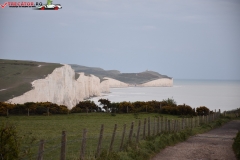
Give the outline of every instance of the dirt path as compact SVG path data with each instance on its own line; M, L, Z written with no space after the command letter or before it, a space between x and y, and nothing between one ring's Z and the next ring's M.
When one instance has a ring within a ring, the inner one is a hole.
M233 139L240 128L240 120L235 120L230 122L219 128L210 131L206 133L197 135L190 138L186 141L178 144L174 146L167 147L154 157L150 160L236 160L235 156L232 150L232 147Z

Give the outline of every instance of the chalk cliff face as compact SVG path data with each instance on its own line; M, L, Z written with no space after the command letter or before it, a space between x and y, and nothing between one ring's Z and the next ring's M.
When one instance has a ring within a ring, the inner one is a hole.
M36 80L32 82L33 89L27 92L22 95L9 100L8 102L21 104L27 102L46 102L46 101L54 103L61 105L66 105L70 109L75 106L78 102L83 100L92 96L100 96L101 90L110 91L107 84L100 86L100 79L94 75L86 76L82 73L78 73L80 74L79 78L75 81L75 73L73 69L68 65L64 65L63 67L57 68L50 74L44 79Z
M128 87L129 85L129 84L119 81L118 80L106 77L104 77L104 79L108 80L109 86L111 88L115 88Z
M100 91L103 93L109 93L110 92L109 87L110 89L109 84L109 80L105 79L100 83Z
M33 89L27 92L20 96L8 100L7 102L12 103L17 103L21 104L27 102L50 102L55 103L59 105L66 105L70 109L75 106L78 102L93 96L100 96L102 92L109 93L109 88L128 87L129 84L111 78L105 77L101 83L99 78L93 75L85 76L84 73L79 73L78 72L79 76L77 80L75 80L75 73L73 69L68 65L64 65L63 67L57 68L50 74L46 78L33 81L32 84ZM173 79L162 78L155 80L151 81L141 84L137 84L136 86L146 87L150 87L157 86L155 87L164 86L168 87L173 85Z
M164 78L160 78L162 79L159 79L151 81L141 84L140 84L136 86L147 87L172 87L173 85L173 79Z

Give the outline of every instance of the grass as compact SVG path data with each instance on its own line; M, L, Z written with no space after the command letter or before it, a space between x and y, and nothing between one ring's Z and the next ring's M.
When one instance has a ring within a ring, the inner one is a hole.
M0 59L0 71L1 69L0 76L0 90L3 89L7 89L0 92L0 101L5 101L14 97L19 96L28 91L32 89L32 87L31 82L37 79L39 79L43 78L49 74L56 68L60 67L63 65L53 63L49 63L30 61L9 60ZM37 66L41 65L41 67Z
M147 140L141 140L138 145L135 143L137 130L138 121L141 120L142 124L145 118L151 117L151 122L155 118L161 116L166 117L169 119L179 119L178 116L154 114L152 113L142 113L138 115L138 119L132 114L118 114L114 117L109 113L74 113L76 114L62 115L40 116L20 116L0 117L0 121L5 121L13 123L17 126L18 135L22 138L22 148L28 148L30 140L35 140L33 144L30 145L31 151L27 159L36 159L40 139L45 139L45 147L44 158L51 160L52 159L59 159L61 143L61 132L66 130L67 138L67 152L66 159L73 160L79 158L79 152L81 144L82 132L85 127L87 130L87 138L86 159L93 159L96 153L97 146L101 124L104 124L104 131L103 136L102 151L101 156L97 159L112 160L110 159L129 160L144 160L148 159L165 147L185 140L190 136L208 131L227 122L231 118L223 118L208 124L203 124L190 130L190 129L183 130L177 133L169 133L163 132L156 136L152 136L148 137ZM113 152L108 153L109 146L113 130L115 124L119 125L118 126L113 148ZM125 143L124 149L119 153L119 148L121 141L122 133L124 124L127 124L124 145ZM128 137L130 129L130 125L134 120L135 124L133 132L133 143L128 143ZM153 126L151 123L151 135L153 132ZM142 137L142 129L141 127L140 137Z
M198 127L191 129L182 130L182 131L175 133L161 133L158 135L153 137L149 137L148 139L144 141L140 141L139 145L134 144L127 147L125 151L116 153L112 153L107 155L106 152L102 154L100 158L97 160L110 160L114 158L114 159L123 160L144 160L149 159L166 147L186 140L187 138L196 134L203 133L208 131L214 128L218 127L227 122L231 120L228 118L222 118L208 124L204 124Z
M89 158L94 156L98 140L100 129L101 124L104 124L104 131L103 144L102 148L108 148L111 138L114 126L116 124L118 125L115 142L113 148L114 151L118 151L121 139L123 127L125 123L127 126L125 143L129 133L130 123L135 120L134 135L135 137L136 135L138 121L148 117L153 117L162 116L159 114L151 114L147 113L139 114L137 120L133 114L118 114L115 116L111 116L111 114L101 113L75 113L77 114L62 115L40 116L20 116L0 117L0 121L7 121L13 123L17 126L18 134L21 137L23 137L23 146L27 146L29 141L33 138L35 139L35 143L32 144L32 152L36 155L37 150L39 141L42 139L46 140L44 157L48 157L48 159L58 159L60 154L61 131L65 130L67 134L68 149L67 155L67 159L76 159L78 158L82 135L83 128L86 128L88 132L87 135L87 155L89 155ZM177 119L177 116L167 115L163 115L163 117L167 117L170 119Z

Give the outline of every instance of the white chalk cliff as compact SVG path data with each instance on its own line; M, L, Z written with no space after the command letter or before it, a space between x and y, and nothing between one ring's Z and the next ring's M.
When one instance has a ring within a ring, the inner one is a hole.
M63 67L57 68L50 74L44 79L36 80L32 82L33 89L27 92L22 95L9 100L8 102L21 104L27 102L46 102L46 101L58 104L59 105L66 105L70 109L75 106L78 102L90 97L95 96L100 96L102 90L105 92L109 91L109 86L106 84L100 85L100 79L94 75L86 76L82 73L79 73L79 78L75 81L75 73L73 69L68 65L64 65ZM107 84L107 82L102 81Z
M57 68L50 74L44 79L39 79L32 82L33 89L27 92L22 95L8 100L7 102L11 103L15 103L22 104L26 102L50 102L55 103L59 105L65 105L70 109L75 106L78 102L91 97L95 96L99 96L103 93L109 93L109 88L113 88L126 87L131 86L128 84L111 78L105 77L101 83L99 78L93 75L86 76L84 73L77 73L80 75L76 81L75 77L75 73L73 69L68 65L64 65L63 67ZM168 87L173 85L173 79L162 78L155 80L151 81L141 84L137 84L136 86L146 87L153 86L159 87L160 86L164 86Z
M172 87L173 85L173 79L163 78L159 79L158 79L147 82L142 84L138 84L137 86L146 87Z
M108 80L109 86L111 88L117 88L128 87L129 85L129 84L122 82L118 80L106 77L103 78L107 80Z

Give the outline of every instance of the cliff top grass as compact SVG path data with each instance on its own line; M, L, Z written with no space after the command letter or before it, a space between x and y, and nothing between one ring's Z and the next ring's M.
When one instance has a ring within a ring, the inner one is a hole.
M62 66L61 64L51 63L40 62L30 61L10 60L0 59L0 71L1 69L0 76L0 101L6 101L14 97L19 96L28 91L32 89L32 87L31 83L35 80L45 78L48 74L52 73L54 69Z
M154 80L162 78L166 78L170 79L172 78L165 75L162 75L156 72L152 71L146 71L138 73L121 73L120 71L116 70L105 70L101 68L91 67L82 66L80 65L70 64L71 66L75 71L76 72L83 72L86 74L92 74L102 79L105 77L113 78L114 79L130 84L139 84L148 82Z

